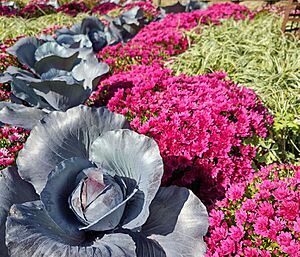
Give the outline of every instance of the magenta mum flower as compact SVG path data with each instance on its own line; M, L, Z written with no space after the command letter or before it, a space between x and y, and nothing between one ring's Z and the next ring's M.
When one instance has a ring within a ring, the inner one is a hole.
M230 201L230 196L231 188L227 193L225 199L217 203L216 209L212 210L210 216L210 220L216 220L216 215L218 218L218 226L213 221L210 225L210 236L206 238L208 246L208 250L207 257L216 256L215 253L220 253L220 256L264 256L268 257L275 256L280 256L299 257L300 243L300 214L299 210L300 200L299 182L300 166L284 165L272 165L263 168L248 182L244 182L245 192L238 201ZM225 252L224 249L232 239L236 244L236 248L230 253ZM222 238L220 235L220 230L218 227L222 227ZM265 197L267 191L271 197L265 198ZM232 186L235 191L237 186ZM281 196L286 197L278 197L280 191Z

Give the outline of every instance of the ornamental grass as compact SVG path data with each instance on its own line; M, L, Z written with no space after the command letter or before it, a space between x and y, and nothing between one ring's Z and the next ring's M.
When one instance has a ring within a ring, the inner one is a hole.
M41 32L45 28L56 25L60 25L69 26L81 21L85 17L89 14L80 14L75 17L65 14L59 13L52 14L43 16L33 19L26 19L19 17L10 17L0 16L0 43L8 39L12 39L22 35L27 36L35 36Z
M197 75L204 74L216 71L223 71L227 73L229 79L239 84L255 90L265 105L268 107L275 117L273 136L267 141L262 143L262 147L264 151L268 152L263 161L269 163L276 161L287 162L299 162L300 152L299 146L300 118L299 114L300 112L300 42L292 37L284 37L280 30L282 18L274 14L264 13L257 14L253 20L245 20L239 21L229 20L223 21L222 26L212 26L205 28L201 34L194 32L187 33L190 41L194 44L185 52L171 61L167 66L171 68L178 74L184 73L190 75Z

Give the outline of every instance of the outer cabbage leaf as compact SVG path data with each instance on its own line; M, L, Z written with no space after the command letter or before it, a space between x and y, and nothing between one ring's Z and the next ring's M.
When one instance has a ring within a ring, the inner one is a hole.
M89 96L91 92L86 90L79 84L75 82L75 84L69 84L65 81L53 80L52 81L48 80L49 81L42 81L39 83L32 83L31 86L34 89L35 93L41 97L43 97L54 110L58 110L65 111L70 108L84 103Z
M0 249L1 257L9 257L8 253L7 248L5 244L5 224L8 214L10 208L13 204L22 203L29 201L37 200L39 195L36 195L32 186L32 185L21 179L17 171L17 167L8 167L0 172Z
M117 233L104 235L102 238L96 239L96 241L89 241L88 238L80 238L75 237L71 234L66 233L63 228L57 226L47 214L43 207L43 204L39 201L38 201L12 206L6 225L7 229L6 242L10 252L10 257L46 256L49 257L114 257L135 257L135 244L129 235Z
M37 61L39 61L46 58L50 56L55 56L63 58L68 58L73 56L77 51L76 51L73 49L66 48L62 46L61 46L55 42L47 42L38 47L34 54ZM57 67L55 67L58 69L61 69ZM57 65L60 65L58 62ZM66 67L65 70L67 70Z
M118 128L128 128L129 126L124 117L120 115L112 113L105 108L91 108L84 106L79 106L70 109L65 112L53 112L47 115L32 131L24 147L19 153L17 160L20 175L26 180L33 184L37 192L41 192L46 183L48 174L62 161L74 157L80 157L84 159L89 159L89 152L91 144L98 136L104 132Z
M52 69L71 71L74 66L79 63L80 59L78 57L80 50L72 49L61 46L56 42L46 42L37 49L35 53L35 57L37 61L34 66L34 71L41 75L41 74L46 72Z
M113 19L110 16L104 15L105 19L109 21L110 23L108 28L107 29L107 35L108 41L110 45L121 41L126 42L134 36L145 24L145 22L144 13L142 9L138 7L133 7L133 8L117 17Z
M21 127L27 129L31 129L36 125L38 121L42 119L47 113L42 110L35 108L27 107L19 104L15 104L10 102L1 102L0 105L0 121L3 123L8 123L11 125Z
M200 2L192 0L188 0L186 4L185 5L180 2L179 1L172 5L164 6L162 6L160 7L163 13L163 17L164 16L166 15L164 14L173 13L190 12L194 10L201 9L206 9L208 5L207 4L206 2Z
M143 225L148 217L149 213L149 206L155 195L160 185L163 172L163 164L158 147L155 141L146 136L142 135L130 130L121 130L108 131L95 140L91 148L90 156L92 161L96 163L98 167L103 167L110 175L114 176L116 175L134 180L136 183L138 189L143 193L142 199L139 194L135 197L133 197L129 204L135 204L143 206L138 214L135 212L135 208L125 208L129 211L124 215L124 219L122 223L123 228L132 229Z
M174 186L164 188L160 188L156 196L150 206L150 215L147 221L142 228L142 234L145 234L148 238L157 241L166 253L166 257L204 257L206 249L203 237L207 232L208 226L208 215L205 207L199 199L189 190L185 188L181 188Z
M57 37L56 42L66 47L75 49L76 48L84 47L85 48L90 48L92 47L92 43L89 39L87 35L80 34L78 35L62 34Z
M98 52L107 45L107 41L106 36L104 32L105 28L104 24L96 17L92 16L84 18L82 22L71 27L70 29L64 28L56 31L57 38L56 40L59 44L67 46L71 48L93 48L94 52Z
M156 241L149 239L141 233L137 233L129 232L130 237L131 236L135 243L137 248L136 251L138 257L167 257L166 253L165 252L164 250ZM185 255L182 255L182 257L185 257ZM168 256L169 257L174 257L172 256Z
M138 7L134 7L132 8L126 12L125 12L118 18L123 22L118 23L118 25L121 25L121 23L132 24L139 25L139 21L137 20L140 20L144 18L144 14L143 9L142 9ZM118 19L116 19L116 23L118 20Z
M89 89L91 94L91 91L95 89L99 82L101 76L109 72L109 66L105 63L98 63L96 59L92 58L90 58L86 60L82 60L80 64L74 67L73 71L72 69L72 74L75 79L79 81L84 81L83 84L83 88L85 89Z
M92 31L104 31L105 26L97 17L93 16L89 16L89 17L84 18L81 24L80 29L80 33L83 34L87 34Z
M18 68L10 66L7 70L5 74L1 77L0 81L1 83L11 81L11 90L14 96L26 102L31 106L34 106L38 108L47 108L48 106L47 102L41 97L37 95L31 87L29 87L29 83L41 81L37 78L31 73L25 70L22 70Z
M36 63L35 55L34 54L37 49L37 48L43 43L34 37L27 37L19 40L18 41L15 45L7 49L8 53L16 56L19 61L23 64L27 65L28 67L33 68L35 63Z

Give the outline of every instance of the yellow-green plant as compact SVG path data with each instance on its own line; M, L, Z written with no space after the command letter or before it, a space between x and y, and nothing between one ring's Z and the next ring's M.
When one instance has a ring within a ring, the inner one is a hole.
M10 17L0 16L0 41L4 41L6 39L11 39L21 35L34 36L41 32L41 30L53 25L62 25L69 26L80 21L89 14L80 14L75 17L70 16L66 14L60 13L53 14L47 15L32 19L25 19L21 17Z

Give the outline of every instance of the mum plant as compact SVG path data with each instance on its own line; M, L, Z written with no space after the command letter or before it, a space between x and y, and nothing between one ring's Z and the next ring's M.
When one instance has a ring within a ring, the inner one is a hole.
M131 71L116 74L101 82L98 89L95 93L94 97L100 104L107 105L110 110L125 115L131 122L131 126L140 133L148 135L157 140L165 165L165 170L163 179L164 183L196 187L202 199L208 200L208 204L216 197L222 196L229 185L236 181L245 181L254 171L253 166L256 155L255 139L267 137L269 127L272 123L272 118L255 93L251 90L236 85L229 80L225 79L226 74L218 73L202 76L173 75L171 70L152 65L153 66L135 66Z
M63 4L55 10L57 10L57 12L62 12L69 15L74 17L78 15L80 13L86 13L90 10L89 9L84 2L81 2L74 1L67 3Z
M0 16L13 16L17 14L17 10L16 9L9 6L6 6L0 5Z
M1 170L15 163L16 156L19 150L22 149L23 145L27 138L29 133L25 130L21 128L5 126L1 126L0 129L0 170Z
M97 14L102 15L106 14L110 11L117 8L121 7L121 6L115 3L107 2L105 3L100 3L95 6L91 9L91 13L93 14Z
M32 130L23 150L19 154L17 161L19 170L12 167L3 171L0 180L1 195L0 200L1 225L6 221L6 227L2 226L0 251L9 257L38 256L101 256L110 257L157 256L174 257L185 256L190 257L203 256L206 247L202 238L205 234L208 224L206 209L199 199L188 189L175 187L160 187L160 182L163 172L163 164L158 147L154 140L127 129L128 125L124 117L110 112L105 108L94 109L83 106L79 106L64 112L52 112ZM6 236L6 247L3 241L4 232ZM35 192L29 182L34 186Z
M37 121L53 110L60 110L64 111L72 107L79 105L85 101L96 86L102 74L107 73L109 69L107 65L103 63L99 63L93 55L86 55L75 49L64 48L55 42L45 42L32 37L20 39L13 47L6 50L10 53L16 55L20 63L26 66L26 70L15 67L8 67L7 71L0 77L0 83L11 81L11 89L12 91L10 95L12 102L0 102L0 121L10 124L30 129L34 126ZM85 57L80 59L81 54Z
M27 5L19 11L18 15L24 18L28 18L26 19L32 18L36 18L45 15L56 13L56 9L52 6L47 4L43 4L39 3L40 4L29 4Z
M279 165L275 164L261 169L249 182L245 183L232 185L226 194L226 198L217 203L215 209L210 212L210 225L209 236L207 239L209 249L207 256L262 256L269 257L281 256L298 257L300 250L300 192L299 188L300 184L300 167L291 165Z

